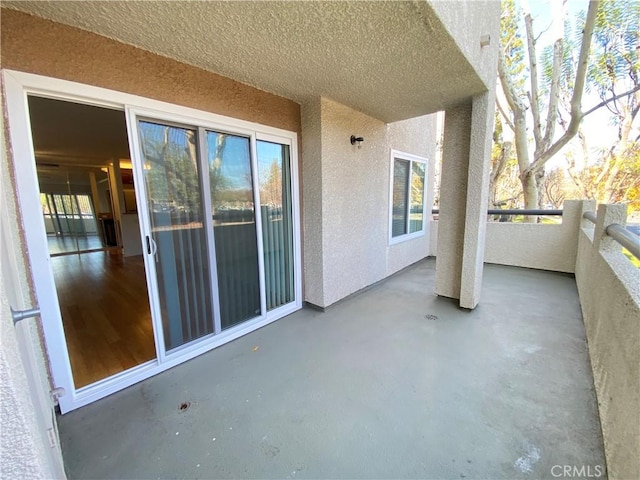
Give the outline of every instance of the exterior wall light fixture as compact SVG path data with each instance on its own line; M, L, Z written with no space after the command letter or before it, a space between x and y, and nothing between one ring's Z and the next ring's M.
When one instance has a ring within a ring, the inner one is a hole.
M350 140L351 144L354 145L358 144L357 145L358 148L361 148L361 144L364 140L365 139L361 136L357 137L355 135L351 135Z
M485 34L487 35L482 35L480 38L480 44L481 48L488 46L491 44L491 38L489 34Z

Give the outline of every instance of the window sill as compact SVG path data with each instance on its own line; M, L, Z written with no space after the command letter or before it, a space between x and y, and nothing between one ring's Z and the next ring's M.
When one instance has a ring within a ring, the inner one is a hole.
M424 228L423 230L416 232L395 237L391 237L389 240L389 246L391 246L408 241L423 237L425 236L426 231Z

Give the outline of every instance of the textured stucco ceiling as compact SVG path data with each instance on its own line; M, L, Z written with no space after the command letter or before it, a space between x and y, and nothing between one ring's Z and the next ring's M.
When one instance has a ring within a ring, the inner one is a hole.
M427 2L375 1L310 2L300 1L276 2L213 2L115 1L42 2L3 2L3 6L16 9L87 30L217 73L304 104L307 99L322 96L327 97L387 122L409 118L437 111L485 90L485 86Z

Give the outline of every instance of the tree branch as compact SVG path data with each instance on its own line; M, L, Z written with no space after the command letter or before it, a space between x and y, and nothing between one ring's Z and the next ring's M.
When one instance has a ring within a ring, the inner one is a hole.
M583 32L583 36L578 61L573 93L571 101L571 119L568 127L562 136L539 156L530 166L524 174L532 174L540 170L546 162L562 149L577 133L582 119L584 115L581 110L581 106L587 74L589 54L599 4L599 0L591 0L589 6Z
M536 146L540 146L542 139L540 113L540 96L538 82L538 73L535 40L533 30L531 14L528 12L525 16L525 21L527 45L530 73L531 96L530 100L532 113L534 122L533 129L534 138Z
M563 46L563 39L561 38L554 41L554 47L552 73L552 78L549 96L549 100L544 137L541 147L542 150L546 150L551 143L555 133L555 128L558 116L558 108L561 70L562 66ZM563 21L562 18L557 21Z
M526 108L525 106L518 97L515 87L511 81L509 74L507 72L505 56L502 47L499 51L498 74L505 97L509 106L513 112L519 111L524 112Z
M636 85L635 87L627 91L605 100L596 105L588 110L582 114L583 118L588 115L592 113L602 107L610 103L632 94L640 90L640 85Z
M512 131L516 131L513 123L505 111L499 99L496 98L496 104L500 114L507 125Z

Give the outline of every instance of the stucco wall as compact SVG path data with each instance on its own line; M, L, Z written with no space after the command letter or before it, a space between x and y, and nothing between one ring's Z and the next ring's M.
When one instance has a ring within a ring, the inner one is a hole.
M566 201L563 207L564 213L561 224L537 224L488 222L486 226L486 238L484 248L484 262L488 263L570 273L574 272L576 262L577 246L576 240L580 226L583 212L582 201ZM431 223L432 235L432 244L430 248L430 255L437 256L437 241L439 222L435 221Z
M592 246L593 229L583 229L579 235L575 273L586 331L589 351L594 377L606 454L609 479L636 479L640 477L640 270L633 266L620 251L599 251Z
M0 478L64 478L64 472L51 399L48 393L50 388L38 324L39 319L26 319L14 327L9 306L19 309L29 308L35 303L30 291L27 263L19 232L20 223L13 193L12 176L4 129L4 117L0 117L0 198L0 315L0 426Z
M493 67L494 62L489 58L496 53L495 47L499 44L499 20L501 8L499 0L484 0L462 1L455 2L455 8L450 0L432 0L430 4L447 30L455 40L457 45L474 68L487 87L487 89L491 89L494 82L496 73ZM491 41L491 46L482 48L479 41L483 35L490 35Z
M564 203L561 224L554 225L548 224L499 223L493 222L487 224L487 233L485 255L485 262L506 265L570 273L574 272L576 262L577 246L577 237L582 219L582 201L568 201Z
M325 98L319 102L303 106L303 174L305 186L305 300L318 306L325 307L371 284L428 255L429 231L422 237L391 246L388 241L390 158L391 148L429 158L428 205L432 203L433 163L435 148L435 115L388 124ZM350 135L364 136L361 149L350 144ZM321 130L319 153L317 144L310 132L319 125ZM321 221L321 225L313 224L312 217ZM310 288L322 284L321 291Z
M288 99L271 94L218 75L91 33L12 10L2 9L0 20L2 52L0 65L5 68L54 77L125 92L292 131L300 133L300 108L298 104Z

